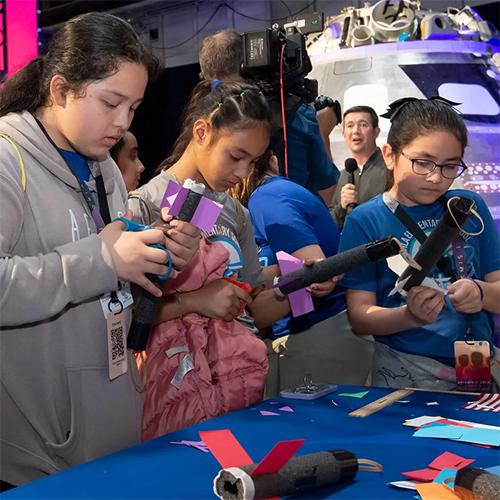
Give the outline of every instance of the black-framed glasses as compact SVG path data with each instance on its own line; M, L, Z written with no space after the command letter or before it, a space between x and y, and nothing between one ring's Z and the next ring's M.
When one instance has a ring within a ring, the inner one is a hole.
M419 158L409 158L405 153L401 151L402 155L411 162L413 173L420 175L427 175L432 172L438 167L441 169L442 176L447 179L454 179L459 177L468 167L462 162L460 163L452 163L438 164L432 160Z

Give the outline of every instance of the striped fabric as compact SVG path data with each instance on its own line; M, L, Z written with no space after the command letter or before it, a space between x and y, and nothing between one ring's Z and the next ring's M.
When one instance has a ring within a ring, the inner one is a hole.
M485 393L473 402L468 402L464 407L465 409L480 410L485 411L500 412L500 394Z

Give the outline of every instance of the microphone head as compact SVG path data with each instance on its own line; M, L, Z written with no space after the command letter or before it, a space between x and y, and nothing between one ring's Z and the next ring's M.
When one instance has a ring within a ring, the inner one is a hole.
M347 158L344 165L347 172L347 173L352 174L358 169L358 165L356 160L353 158Z

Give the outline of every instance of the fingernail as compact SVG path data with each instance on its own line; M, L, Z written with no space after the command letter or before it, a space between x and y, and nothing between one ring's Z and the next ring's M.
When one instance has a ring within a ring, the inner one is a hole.
M179 221L175 219L171 221L170 220L170 224L172 227L176 227L178 225Z

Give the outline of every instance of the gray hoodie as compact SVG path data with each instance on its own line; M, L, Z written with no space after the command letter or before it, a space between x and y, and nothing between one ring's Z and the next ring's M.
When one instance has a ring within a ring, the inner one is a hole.
M59 154L41 130L30 113L10 113L0 119L0 131L9 135L19 146L25 165L28 186L23 192L19 162L13 146L0 137L0 437L1 479L13 484L20 484L139 442L142 398L134 382L136 373L129 362L129 373L110 381L108 375L106 322L98 296L117 289L117 278L110 255L101 239L97 236L94 221L86 205L77 181ZM100 165L112 219L125 211L126 190L118 168L109 157L101 162L89 163L92 169Z

